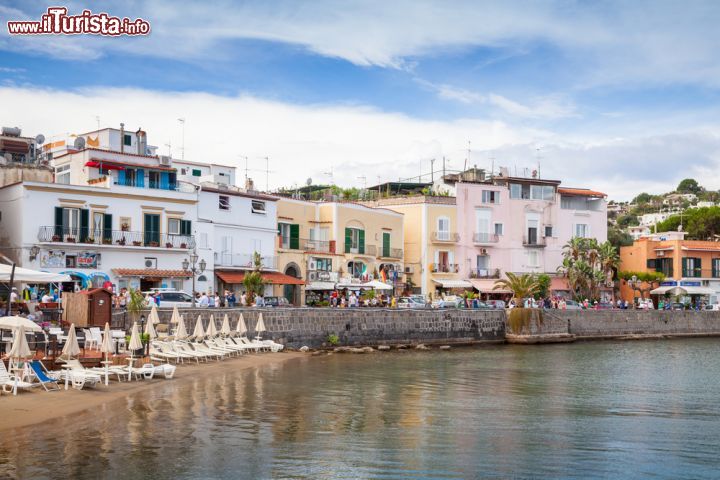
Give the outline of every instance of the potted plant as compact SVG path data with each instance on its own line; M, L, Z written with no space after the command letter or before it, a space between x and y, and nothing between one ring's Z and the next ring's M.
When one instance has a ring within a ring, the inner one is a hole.
M85 243L95 243L95 239L92 237L87 237L86 236L84 244Z
M105 245L111 245L112 243L112 239L108 238L103 238L102 243Z
M69 243L75 243L75 238L73 237L67 237L65 241Z
M165 248L172 248L173 246L174 245L170 242L166 242L165 246L167 247Z
M123 246L126 244L126 239L123 237L118 240L117 239L117 244Z
M185 243L181 243L180 248L185 249L187 248L187 244Z
M130 228L128 223L122 223L121 226L121 231L129 231L129 227Z
M61 236L59 235L53 235L52 237L52 241L55 242L60 242L61 240Z
M147 244L151 247L157 247L159 246L159 242L155 241L152 241Z
M134 241L132 242L134 246L141 246L141 243L143 242L139 241Z

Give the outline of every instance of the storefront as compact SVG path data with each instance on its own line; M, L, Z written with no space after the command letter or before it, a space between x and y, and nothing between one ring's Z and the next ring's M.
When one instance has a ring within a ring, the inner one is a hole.
M143 269L127 269L120 268L111 270L118 279L118 289L123 288L138 289L143 292L151 290L155 288L166 288L183 291L186 280L192 276L189 272L184 270Z
M702 281L694 281L686 280L676 281L672 280L662 282L658 288L650 291L651 295L655 296L654 301L656 307L659 303L659 299L693 305L700 303L706 304L712 303L716 296L715 290L702 285Z

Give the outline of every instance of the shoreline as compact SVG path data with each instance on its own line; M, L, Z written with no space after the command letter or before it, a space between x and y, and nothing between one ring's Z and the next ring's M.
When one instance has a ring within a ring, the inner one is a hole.
M19 391L17 396L5 393L0 396L0 433L6 433L12 430L28 427L82 413L101 407L134 394L169 384L179 386L197 379L195 374L212 375L233 371L240 371L270 365L275 365L308 356L300 352L281 352L277 353L247 354L237 358L230 358L219 362L179 365L174 378L170 380L159 378L151 380L127 381L120 382L111 379L110 386L100 385L91 389L77 390L71 388L65 392L63 382L60 391L45 392L41 385L30 391Z

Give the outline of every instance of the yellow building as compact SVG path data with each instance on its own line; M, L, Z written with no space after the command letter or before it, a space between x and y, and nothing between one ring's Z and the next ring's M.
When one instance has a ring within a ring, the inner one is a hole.
M380 208L388 208L405 215L404 232L405 265L406 281L415 286L412 291L435 298L444 292L458 291L473 288L469 281L461 279L459 262L460 256L457 250L460 236L457 228L456 199L452 197L418 195L407 197L392 197L375 200L367 204Z
M377 279L401 289L403 267L404 221L402 213L382 208L374 208L350 202L316 202L286 198L280 198L277 205L278 225L278 269L285 274L306 280L305 287L277 286L275 294L284 296L297 305L321 301L335 288L354 288L363 283Z

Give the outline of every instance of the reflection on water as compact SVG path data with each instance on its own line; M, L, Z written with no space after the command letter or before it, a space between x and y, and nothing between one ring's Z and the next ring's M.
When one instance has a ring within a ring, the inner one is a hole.
M501 346L443 352L407 352L310 358L241 372L194 378L191 382L171 382L84 415L25 430L0 440L0 476L27 478L134 478L138 479L213 478L366 478L571 477L575 478L649 476L664 478L716 478L720 445L720 366L715 339L659 342L600 343L528 347Z

